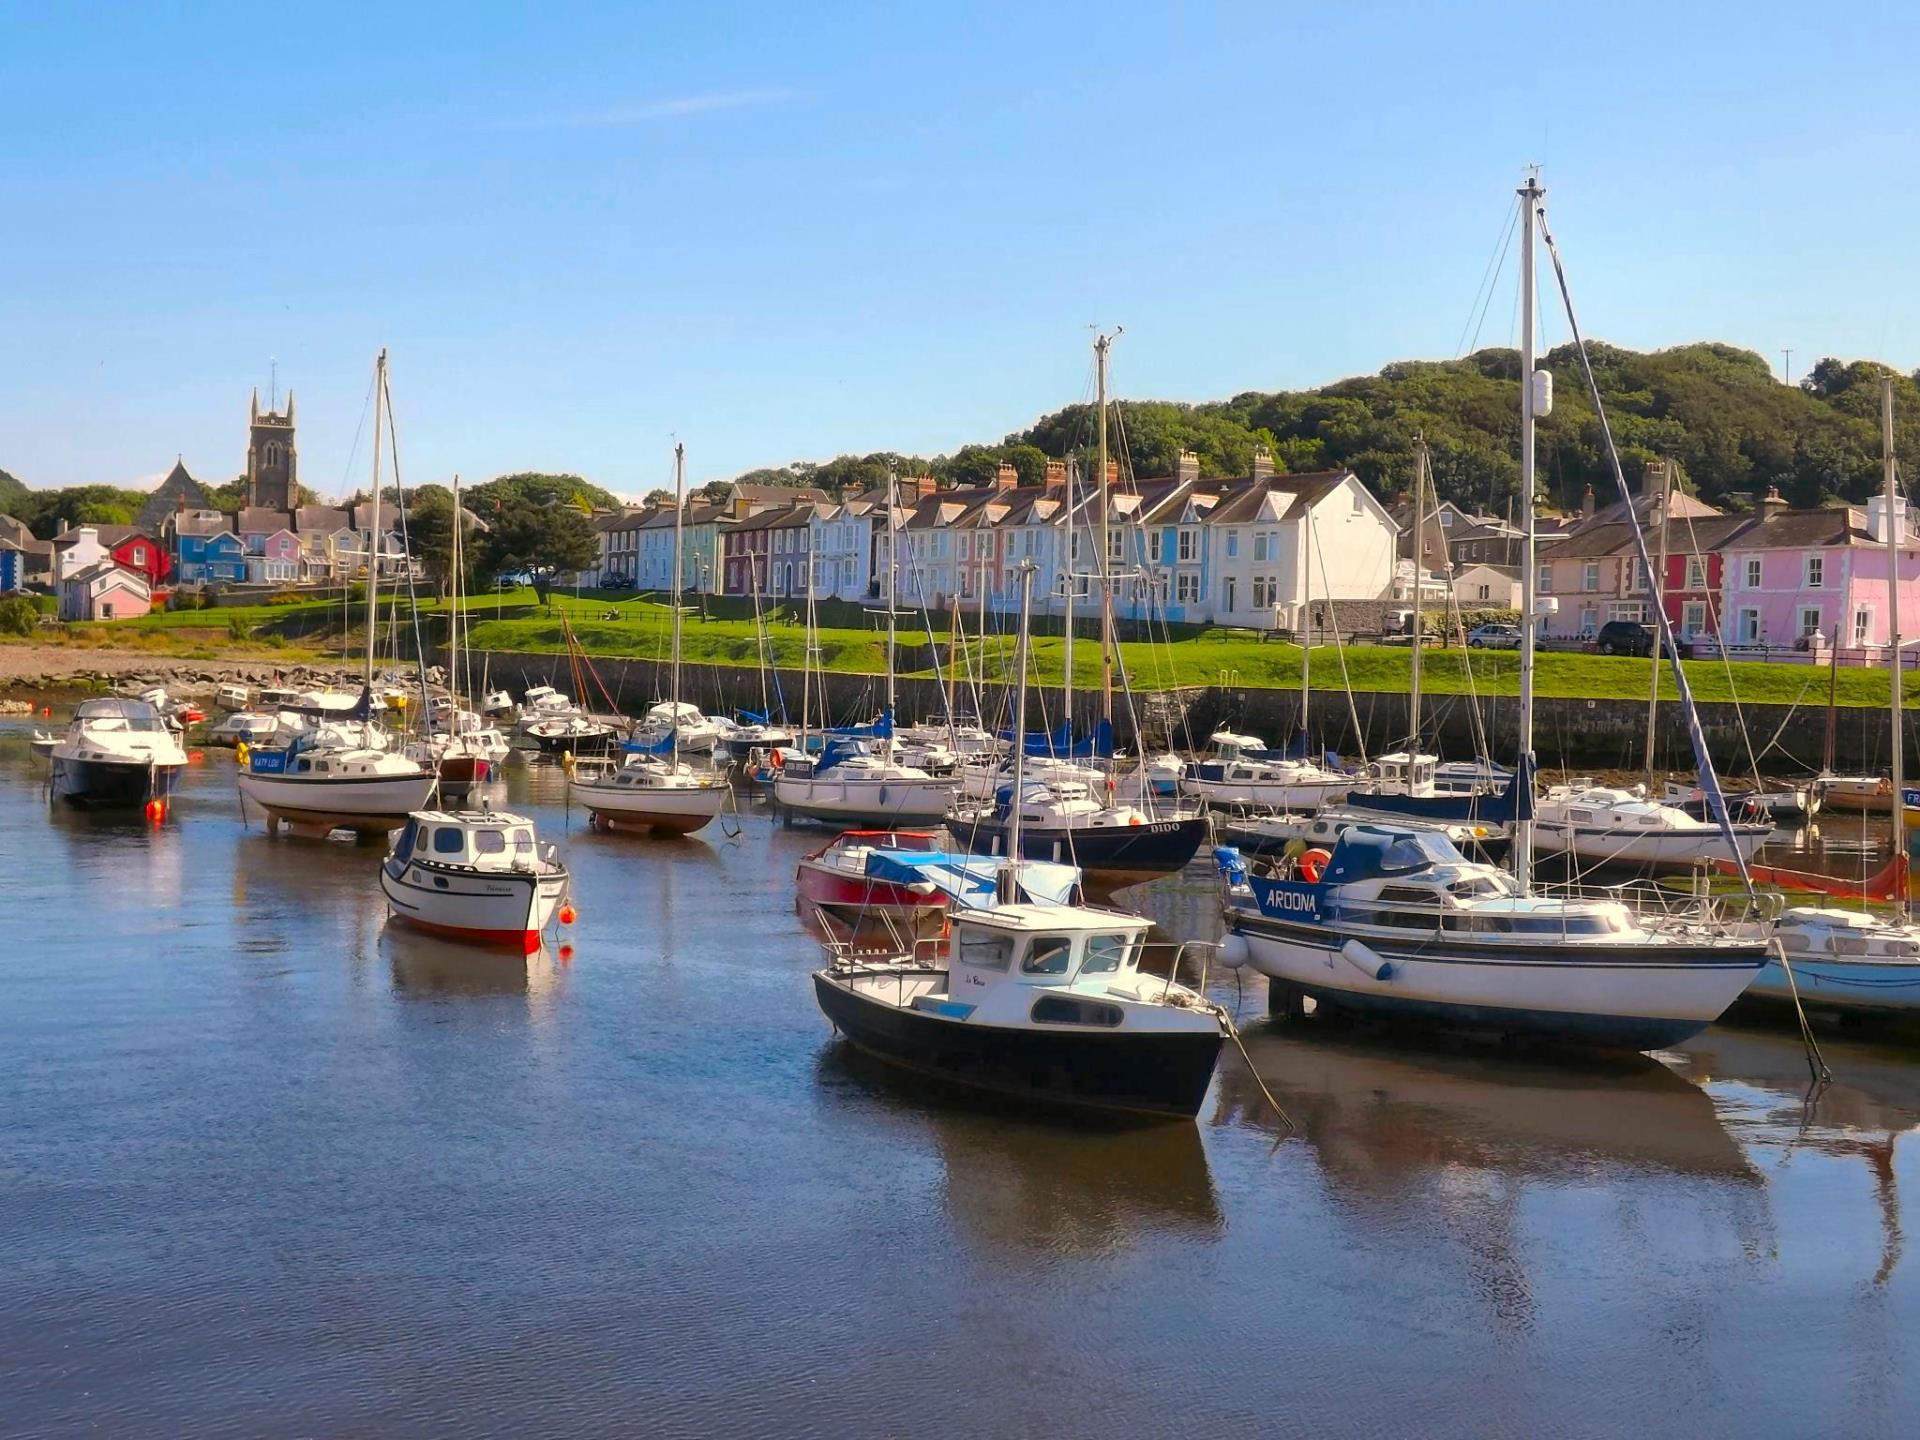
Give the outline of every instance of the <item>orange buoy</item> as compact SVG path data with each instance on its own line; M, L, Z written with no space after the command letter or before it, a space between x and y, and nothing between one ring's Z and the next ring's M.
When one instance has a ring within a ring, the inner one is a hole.
M567 926L574 924L577 918L577 912L571 904L565 904L558 910L558 918L561 924Z
M190 764L199 764L204 762L204 753L199 750L188 751L188 760Z
M145 813L147 820L158 823L164 816L164 805L159 799L150 799L145 806Z
M1324 868L1331 858L1330 852L1323 848L1316 847L1307 850L1299 856L1298 866L1301 877L1308 883L1319 883Z
M571 960L574 952L574 947L570 944L564 944L559 947L558 956L563 962Z

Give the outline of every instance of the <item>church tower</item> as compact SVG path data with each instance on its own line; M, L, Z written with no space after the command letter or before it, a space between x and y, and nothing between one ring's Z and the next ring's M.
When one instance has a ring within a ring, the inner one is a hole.
M297 492L294 397L290 390L284 412L261 411L256 388L252 395L247 470L247 505L285 511L293 508Z

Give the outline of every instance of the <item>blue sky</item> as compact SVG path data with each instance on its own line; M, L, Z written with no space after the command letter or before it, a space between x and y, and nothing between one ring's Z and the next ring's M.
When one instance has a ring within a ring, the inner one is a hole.
M217 482L241 468L247 391L277 369L298 394L303 481L334 494L364 477L365 445L352 453L375 349L390 349L407 480L568 468L631 495L665 479L672 435L686 440L693 480L848 451L938 452L1000 436L1088 392L1090 325L1123 325L1114 384L1121 395L1197 400L1328 381L1402 358L1454 355L1516 181L1537 161L1589 333L1638 347L1717 337L1807 364L1824 352L1920 365L1914 6L1684 5L756 6L50 6L0 3L0 463L33 485L151 482L181 453L195 474ZM1512 262L1479 341L1512 342Z

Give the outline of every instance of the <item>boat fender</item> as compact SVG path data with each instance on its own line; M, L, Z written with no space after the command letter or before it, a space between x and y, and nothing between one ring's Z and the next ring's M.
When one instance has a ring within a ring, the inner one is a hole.
M239 766L243 768L248 766L250 755L250 746L246 741L242 740L235 746L236 760Z
M1218 953L1219 962L1228 969L1239 970L1250 962L1251 954L1249 943L1244 936L1237 933L1229 932L1221 940Z
M1392 965L1368 946L1356 939L1350 939L1341 946L1339 955L1362 974L1378 982L1386 982L1392 978Z
M1132 815L1129 820L1129 825L1135 827L1141 826L1143 822L1142 818L1138 815Z

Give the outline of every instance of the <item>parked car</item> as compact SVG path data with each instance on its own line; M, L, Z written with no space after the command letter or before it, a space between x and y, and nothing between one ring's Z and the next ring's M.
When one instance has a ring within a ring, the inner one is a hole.
M1657 639L1655 628L1642 622L1622 621L1610 621L1602 625L1594 639L1594 646L1601 654L1649 657L1653 654ZM1678 647L1678 652L1683 658L1691 654L1691 646L1683 642Z
M1519 648L1523 637L1519 626L1505 623L1489 623L1478 626L1467 634L1466 644L1472 648Z
M603 590L628 590L634 588L634 580L628 576L617 574L606 575L600 582L599 588Z

